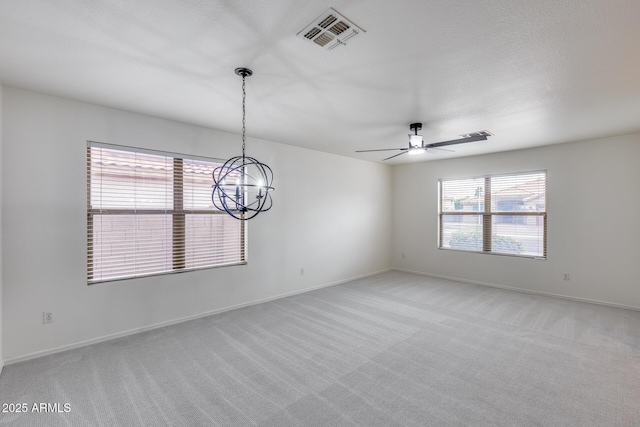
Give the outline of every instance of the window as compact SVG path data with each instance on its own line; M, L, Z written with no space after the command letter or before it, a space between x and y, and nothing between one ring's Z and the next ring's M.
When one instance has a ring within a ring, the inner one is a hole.
M238 264L245 262L245 224L214 208L211 198L213 169L221 165L212 159L202 158L89 142L87 150L87 276L90 283L208 267Z
M546 258L546 230L547 226L546 203L546 172L536 172L482 177L453 180L439 180L439 248L542 258Z

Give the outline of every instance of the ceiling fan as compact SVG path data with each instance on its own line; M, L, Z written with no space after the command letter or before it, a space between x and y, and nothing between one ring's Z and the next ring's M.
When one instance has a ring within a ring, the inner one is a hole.
M487 131L482 131L461 135L462 138L428 144L425 144L422 135L418 135L418 131L422 129L422 123L410 123L410 130L414 132L413 134L409 134L409 142L408 147L404 148L375 149L367 150L357 150L356 152L396 151L402 151L399 153L383 159L385 161L407 153L411 155L423 153L431 149L437 149L447 151L451 151L439 147L443 147L458 144L473 142L487 139L487 137L493 135Z

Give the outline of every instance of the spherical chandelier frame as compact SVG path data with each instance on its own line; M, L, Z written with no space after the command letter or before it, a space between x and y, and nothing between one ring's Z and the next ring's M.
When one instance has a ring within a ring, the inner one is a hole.
M255 217L261 212L268 211L272 206L272 198L270 192L274 190L273 183L273 173L270 167L254 158L246 156L236 156L226 161L223 166L217 168L213 171L214 189L212 200L215 207L220 210L224 210L230 215L239 220L248 220Z

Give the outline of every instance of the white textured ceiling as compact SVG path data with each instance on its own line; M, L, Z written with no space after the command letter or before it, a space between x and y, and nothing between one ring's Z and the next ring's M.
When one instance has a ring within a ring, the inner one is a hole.
M386 153L353 153L359 149L399 147L407 144L408 124L417 120L426 124L422 132L427 143L454 138L463 133L487 129L496 134L487 141L455 146L456 153L441 152L395 158L390 164L501 151L640 131L640 0L401 0L387 1L225 0L118 0L1 0L0 5L0 83L8 85L233 132L240 132L241 79L232 72L238 66L250 67L256 73L247 80L248 103L247 132L251 136L378 162ZM295 35L331 6L367 31L341 47L329 52Z

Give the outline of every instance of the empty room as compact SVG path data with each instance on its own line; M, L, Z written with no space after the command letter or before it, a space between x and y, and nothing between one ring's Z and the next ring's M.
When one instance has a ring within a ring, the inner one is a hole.
M548 0L318 1L7 0L0 3L0 426L640 426L640 3L636 0Z

